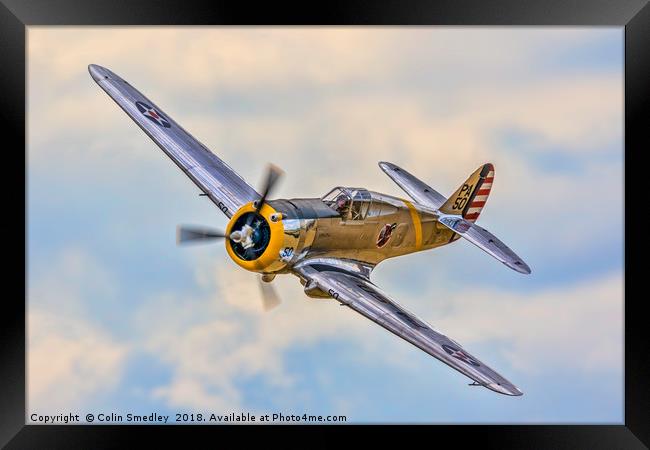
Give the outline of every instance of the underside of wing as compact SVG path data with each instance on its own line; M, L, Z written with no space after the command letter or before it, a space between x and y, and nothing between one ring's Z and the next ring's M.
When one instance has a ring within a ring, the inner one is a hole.
M151 101L127 82L111 71L103 67L91 64L88 68L92 77L97 83L134 121L183 171L219 208L229 218L243 205L251 201L257 200L260 196L249 184L224 162L186 131Z
M366 278L357 274L349 273L339 267L329 267L323 264L311 265L308 261L294 268L295 272L309 284L314 285L326 294L376 323L470 378L477 384L499 393L512 396L523 395L519 389L499 374L463 349L461 345L441 333L397 304Z
M444 196L408 172L394 164L387 162L380 162L379 165L382 170L403 190L417 203L436 210L440 208L447 200Z

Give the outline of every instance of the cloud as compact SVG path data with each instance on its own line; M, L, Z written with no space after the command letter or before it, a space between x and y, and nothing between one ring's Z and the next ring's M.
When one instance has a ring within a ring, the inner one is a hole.
M50 255L49 261L38 260L38 264L31 264L28 276L30 281L29 304L68 316L85 313L93 303L97 303L116 294L116 282L112 274L98 261L87 253L83 248L72 246L63 249L54 255ZM31 248L33 253L36 249Z
M148 94L201 139L218 143L225 136L233 136L253 153L261 150L292 152L335 132L330 141L366 155L398 150L419 157L442 151L461 162L485 152L485 130L508 124L540 133L559 145L590 149L594 143L620 138L622 131L622 75L608 72L536 74L536 69L560 42L564 52L579 46L594 35L576 30L545 32L540 31L472 30L263 29L235 30L213 29L191 30L138 28L96 31L92 30L35 28L29 34L30 71L29 78L30 139L43 144L74 126L80 135L90 137L102 131L112 135L119 120L128 120L116 106L110 114L105 96L94 84L84 69L89 60L110 66ZM104 139L96 139L87 151L102 151ZM232 107L224 111L219 99L225 95ZM254 107L243 114L235 113L242 104ZM129 42L129 52L125 52L119 42ZM416 82L423 73L427 74L426 83ZM481 72L481 83L476 82L475 73ZM296 107L283 114L287 105Z
M255 86L262 82L268 86L293 85L305 82L323 87L342 81L381 80L393 77L395 73L410 72L422 73L428 77L437 75L440 80L476 79L474 69L482 69L484 75L507 74L517 77L529 69L530 63L538 66L558 54L575 52L596 40L622 34L620 29L585 30L577 29L503 29L441 28L349 27L289 28L267 27L224 28L216 27L189 28L169 27L116 27L99 29L71 27L30 27L28 38L30 51L35 57L32 64L47 64L49 76L61 79L71 78L78 72L80 62L107 65L114 61L126 66L146 66L149 74L155 74L160 83L176 85L185 78L188 89L213 89L215 79L229 88L240 86Z
M205 289L204 296L192 299L175 296L154 297L138 310L133 328L139 330L145 350L172 367L173 379L168 385L158 386L152 390L152 396L177 407L216 408L239 408L245 401L238 387L239 381L261 375L264 383L280 391L285 391L293 385L292 375L283 366L284 354L289 348L310 346L323 339L340 336L347 324L357 319L355 315L343 314L336 305L326 301L311 300L304 296L297 279L291 276L274 282L284 301L281 306L269 313L263 313L255 274L247 273L237 268L211 263L201 265L197 277Z
M103 54L108 65L146 92L186 128L256 185L267 159L284 167L288 174L277 195L320 195L336 183L395 189L378 171L375 161L390 160L414 171L447 195L482 162L493 161L499 170L498 188L506 192L521 192L520 184L549 187L548 176L530 156L530 146L505 152L498 133L516 129L537 139L536 154L549 150L578 154L573 164L588 171L582 176L571 176L552 197L570 196L594 175L593 170L609 168L609 161L594 160L593 153L622 154L622 72L538 72L540 65L556 51L570 52L593 39L594 34L573 30L546 32L536 29L519 33L506 30L348 30L328 29L178 30L158 28L85 31L81 40L77 29L59 30L40 28L30 31L29 112L29 162L32 169L66 177L99 177L111 167L127 177L132 169L134 178L164 156L91 80L81 60ZM615 166L599 184L608 188L622 184L621 172ZM535 205L518 196L517 205L532 213ZM415 82L423 71L431 74L426 83ZM129 42L129 52L124 52L118 42ZM313 166L313 154L319 154L319 166ZM61 160L54 173L50 161ZM518 178L502 178L504 174L515 172ZM474 45L483 50L466 53ZM481 73L481 83L477 83L474 74ZM458 84L450 88L447 78ZM64 47L67 57L58 57ZM104 169L93 174L92 167Z
M500 29L478 32L466 30L285 30L270 29L238 30L208 29L196 30L150 29L86 30L81 40L77 29L57 31L37 28L30 32L30 169L49 177L75 177L79 183L114 178L133 184L165 157L90 79L81 60L97 55L168 109L181 123L256 186L267 159L288 171L277 196L320 196L336 184L358 185L402 195L376 168L376 160L392 160L413 172L446 195L480 164L490 161L497 165L497 181L485 218L493 208L501 211L494 226L518 222L523 230L560 230L554 237L558 249L583 249L612 228L611 220L602 220L602 204L615 211L622 198L622 165L615 161L622 161L622 72L546 72L538 76L539 65L560 49L565 53L609 34L592 34L574 30L547 32L536 29L519 33ZM563 163L550 152L576 155L570 164L581 172L552 174L540 167L539 158L550 155L545 166ZM520 145L505 151L498 134L514 129L533 137L534 145ZM219 95L230 93L229 104L261 104L240 114L221 107ZM427 83L414 83L421 72L432 73ZM482 72L481 83L463 77ZM125 55L118 42L129 42L130 50ZM280 105L297 105L283 114ZM593 158L604 150L611 158ZM568 209L560 224L554 219ZM482 50L467 54L473 44ZM319 165L313 165L313 154L318 154ZM586 220L592 224L586 230L580 225ZM450 89L447 78L459 83ZM63 47L69 56L57 57ZM61 163L52 168L53 158Z
M108 393L119 384L129 350L128 345L116 339L92 316L93 300L102 299L114 292L113 279L100 263L78 248L70 248L49 259L47 267L30 267L27 328L28 336L28 363L27 370L29 407L31 411L48 414L63 410L74 410L86 404L87 398Z
M175 407L229 410L245 407L250 402L240 385L254 378L273 391L266 400L280 405L286 392L299 396L300 373L291 373L285 365L286 354L298 348L312 348L323 343L344 341L360 366L392 366L416 376L426 358L413 358L417 350L357 314L330 301L312 300L304 296L297 279L291 276L280 277L274 281L285 302L270 313L263 313L254 275L212 262L202 261L196 274L206 294L200 298L175 297L155 298L140 309L133 328L140 330L147 351L157 356L170 367L173 375L169 383L154 387L150 395ZM494 366L488 354L497 354L517 371L534 375L554 373L559 370L592 374L622 370L622 277L618 273L598 280L587 280L561 289L553 287L528 295L502 289L480 290L467 289L442 297L402 286L397 292L390 293L397 301L421 317L429 318L435 327L463 344L471 351L478 348L475 354L485 362ZM422 305L422 298L440 298L433 306Z
M500 347L512 367L523 372L538 374L571 368L585 374L612 371L621 372L623 367L623 279L621 273L611 273L601 277L586 280L571 286L553 287L540 292L521 295L494 289L484 290L470 289L451 295L436 306L435 321L439 327L455 335L460 342L468 346L483 343Z
M77 411L87 405L88 399L110 392L119 385L127 354L127 347L121 344L100 328L92 325L89 321L44 311L37 307L30 307L28 317L29 340L28 345L28 403L29 411L44 414L56 414L62 411Z
M490 161L496 164L496 182L481 223L511 245L533 265L533 277L566 266L567 278L529 287L499 277L483 282L454 284L454 257L443 248L435 272L441 283L428 292L402 280L392 285L384 269L409 274L409 280L430 278L431 265L412 267L418 256L378 269L376 279L398 302L464 344L486 362L504 360L503 375L510 369L532 376L552 376L562 369L577 376L593 376L620 368L622 262L612 258L613 269L601 276L575 263L622 240L622 70L560 63L583 54L583 48L623 38L620 30L546 29L358 29L109 28L96 29L29 27L28 101L30 242L47 242L47 248L29 247L30 366L44 373L30 373L30 406L83 404L123 386L143 387L151 401L175 408L238 408L254 403L245 384L253 380L269 403L286 406L294 397L306 401L304 370L291 370L286 359L297 351L314 351L322 344L343 342L341 350L322 364L345 364L345 369L398 369L416 379L430 358L364 318L330 301L307 299L295 277L281 277L274 282L285 302L278 310L262 315L255 278L229 262L215 263L213 251L174 254L162 230L186 218L226 224L209 202L188 201L197 192L191 183L89 78L87 63L104 64L130 81L257 187L265 163L270 160L287 170L276 197L321 196L335 184L358 185L400 196L404 195L375 165L385 159L401 165L446 195L480 164ZM123 378L132 352L145 353L171 373L152 382ZM196 266L195 279L185 279L190 266ZM439 299L433 306L422 303L422 297Z

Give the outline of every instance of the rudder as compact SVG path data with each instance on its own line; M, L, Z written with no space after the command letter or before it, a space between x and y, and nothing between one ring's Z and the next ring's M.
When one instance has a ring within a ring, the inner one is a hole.
M478 218L482 210L485 205L490 192L494 178L494 166L490 163L486 163L477 169L448 199L440 208L440 212L453 215L459 215L468 221L475 222Z

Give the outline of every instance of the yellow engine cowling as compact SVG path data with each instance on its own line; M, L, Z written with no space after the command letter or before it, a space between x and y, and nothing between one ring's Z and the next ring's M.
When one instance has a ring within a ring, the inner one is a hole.
M246 270L263 273L272 273L282 271L294 257L298 248L300 230L293 230L297 225L299 229L299 221L293 220L287 220L286 214L277 211L266 202L260 211L262 218L266 221L266 225L261 224L263 229L270 232L263 249L260 247L253 258L249 259L244 258L240 247L230 239L225 239L226 250L233 261ZM253 201L242 206L232 217L226 229L226 235L230 236L234 229L235 224L239 227L238 221L247 219L256 210ZM268 230L265 229L268 224Z

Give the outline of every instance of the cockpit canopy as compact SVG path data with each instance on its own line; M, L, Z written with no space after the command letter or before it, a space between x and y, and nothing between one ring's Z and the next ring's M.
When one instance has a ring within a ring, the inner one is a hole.
M344 220L363 220L366 216L371 203L371 195L366 189L360 188L336 187L321 199L331 208L341 215Z

